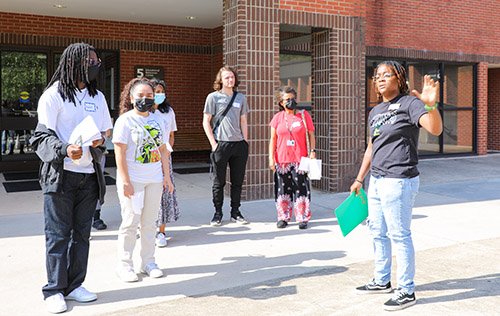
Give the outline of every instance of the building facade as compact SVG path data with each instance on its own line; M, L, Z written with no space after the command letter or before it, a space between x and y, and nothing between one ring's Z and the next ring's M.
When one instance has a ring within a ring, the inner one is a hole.
M117 115L120 90L130 79L145 72L165 80L168 98L176 112L180 141L187 137L189 145L201 142L190 138L200 134L203 108L206 95L211 92L215 74L223 64L231 65L237 70L241 83L238 89L247 96L251 110L249 118L250 152L243 194L245 200L269 198L273 196L273 176L268 167L269 122L278 109L274 99L275 92L283 84L293 85L299 93L299 105L311 111L316 129L318 155L323 161L322 180L312 182L314 187L331 192L347 191L358 171L366 144L366 117L376 102L371 79L374 67L382 60L396 59L407 67L411 88L420 89L422 75L429 74L441 82L440 109L444 122L444 134L438 137L421 132L419 155L424 156L443 156L469 154L485 155L489 151L499 151L500 94L497 89L500 82L500 10L493 4L478 0L460 1L360 0L337 1L311 0L219 0L222 8L220 26L209 28L178 26L29 14L25 12L0 12L0 91L3 107L0 125L4 147L0 162L0 170L25 169L37 165L36 157L27 150L21 155L22 138L36 125L36 101L55 69L62 50L70 43L83 41L95 46L104 62L99 81L113 116ZM177 150L173 162L208 161L208 152L201 146L195 150ZM10 156L10 144L15 145Z

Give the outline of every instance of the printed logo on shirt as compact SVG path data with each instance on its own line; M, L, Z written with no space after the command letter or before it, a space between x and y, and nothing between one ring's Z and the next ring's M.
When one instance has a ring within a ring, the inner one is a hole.
M297 122L293 122L291 126L292 126L292 128L296 127L300 127L301 125L301 121L295 121Z
M143 132L143 141L142 145L138 147L138 151L136 153L136 160L141 163L150 163L157 162L161 161L161 156L158 148L162 145L162 137L161 130L159 125L156 121L152 120L147 122L147 125L144 125L145 132L141 127L136 127ZM146 130L147 132L149 135L146 134Z
M396 110L392 110L387 112L379 114L373 117L373 118L369 123L371 128L372 127L380 127L384 125L390 124L394 124L396 122L397 116L396 118L397 112Z
M85 111L90 112L96 112L97 110L97 105L95 103L89 102L84 102L84 107Z

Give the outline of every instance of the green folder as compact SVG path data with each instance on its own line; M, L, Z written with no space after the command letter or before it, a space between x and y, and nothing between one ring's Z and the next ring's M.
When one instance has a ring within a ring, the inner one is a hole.
M354 192L340 205L335 209L335 213L340 227L344 237L348 234L362 222L368 217L368 210L367 197L362 187L358 192L357 197Z

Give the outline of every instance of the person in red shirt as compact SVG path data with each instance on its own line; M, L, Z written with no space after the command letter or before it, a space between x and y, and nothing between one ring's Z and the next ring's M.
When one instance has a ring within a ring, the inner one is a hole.
M311 196L310 182L307 173L298 169L302 157L315 158L316 153L315 146L314 126L310 114L305 111L296 111L296 92L291 86L286 86L278 90L276 97L280 111L273 118L270 123L271 135L269 146L269 167L274 171L275 187L275 198L278 215L277 228L285 228L290 220L293 208L300 229L306 229L311 216L310 202ZM306 137L309 137L310 153L308 151Z

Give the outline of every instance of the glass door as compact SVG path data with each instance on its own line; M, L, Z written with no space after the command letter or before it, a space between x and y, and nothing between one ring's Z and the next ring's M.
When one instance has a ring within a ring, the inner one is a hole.
M0 80L0 96L2 104L0 121L1 139L1 157L2 161L19 160L16 156L24 155L23 160L37 159L28 146L28 140L36 126L37 122L37 106L38 100L46 86L47 82L47 61L48 57L47 53L37 52L1 51L0 54L0 67L1 71Z

